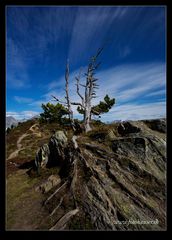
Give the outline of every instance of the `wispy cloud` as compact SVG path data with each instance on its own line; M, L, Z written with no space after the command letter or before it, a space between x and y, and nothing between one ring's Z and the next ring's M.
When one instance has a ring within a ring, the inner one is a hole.
M101 98L104 94L106 92L113 96L115 96L118 102L130 101L135 99L140 100L139 97L144 98L146 94L153 92L159 88L162 90L166 90L166 66L162 63L152 63L142 64L136 64L122 65L100 72L96 75L100 78L100 93Z
M41 98L29 104L31 106L36 108L41 107L42 103L45 104L48 102L56 103L55 102L52 96L52 95L56 97L62 101L65 102L65 78L63 74L62 76L61 76L55 80L52 81L48 84L44 86L48 91L44 93L44 94L39 97ZM78 69L70 73L69 80L69 93L72 99L72 100L75 99L75 100L79 101L80 100L77 95L76 92L76 82L75 78L78 74L80 70L81 69ZM73 94L74 96L74 98L73 99ZM85 69L85 67L82 68ZM81 72L84 73L84 72L85 71ZM81 79L83 79L82 76Z
M128 10L128 8L126 7L104 7L106 8L98 7L89 8L91 7L85 7L83 8L78 8L74 24L73 25L73 29L71 37L70 45L69 50L69 59L72 59L74 63L79 59L83 58L84 57L88 57L87 53L89 49L94 50L96 46L96 42L97 44L97 48L99 44L103 44L107 41L105 40L110 40L109 37L111 38L108 33L114 26L114 21L119 22L117 21L124 17ZM98 37L95 42L95 36L99 36ZM107 27L107 23L108 21L108 25Z
M148 97L155 96L163 96L161 95L166 96L166 90L164 89L162 90L154 91L150 93L149 92L146 96Z
M58 80L55 81L55 80L51 82L50 82L47 87L48 87L48 90L51 90L55 88L63 86L61 85L64 83Z
M19 103L27 103L34 111L40 111L41 104L52 100L51 94L64 100L65 91L64 69L67 57L70 59L70 94L72 101L80 101L80 97L76 95L75 77L79 71L79 65L86 66L88 59L96 52L94 51L108 40L108 44L100 57L102 64L96 75L99 79L100 88L97 92L98 98L93 101L93 104L97 104L106 94L116 98L116 104L112 111L119 106L134 104L140 105L149 103L153 104L160 101L165 102L166 79L166 67L164 63L165 41L165 11L159 8L145 7L110 6L104 7L100 6L96 7L87 6L82 7L78 6L50 7L12 7L7 7L7 91L12 89L17 92L9 91L9 99L14 99ZM30 87L30 97L24 97L24 91L20 95L19 90L25 90ZM77 116L76 105L74 109L75 116ZM85 91L81 88L82 93Z
M97 76L99 79L99 90L97 90L97 98L93 100L93 105L97 104L107 93L111 98L115 97L116 101L115 105L108 114L103 116L102 119L106 119L119 118L127 118L132 116L139 119L144 118L150 114L150 117L157 116L165 114L165 103L164 94L166 90L166 66L162 63L145 63L143 64L134 64L122 65L118 66L102 71L97 72ZM61 88L55 89L57 88L52 89L42 96L42 100L31 103L30 105L35 106L40 106L43 102L45 103L52 100L51 95L54 95L60 99L64 101L65 92L64 87L65 83L64 76L59 79L61 84ZM79 69L70 74L70 78L69 85L71 101L80 102L80 98L76 93L76 86L75 77L79 71ZM78 116L77 107L73 106L75 116ZM84 94L84 90L81 86L81 93ZM151 99L153 96L157 96L156 100ZM84 83L85 79L83 77L81 83ZM163 97L164 101L161 103Z
M21 52L22 44L20 46L20 44L15 42L10 38L8 38L7 41L7 73L6 77L7 81L7 87L10 88L19 89L32 87L31 86L29 79L28 69L27 62L24 57L23 53Z
M31 118L37 115L39 115L40 112L36 111L23 111L19 112L9 111L7 113L6 111L6 116L12 116L18 120L27 119Z
M119 48L119 54L120 58L124 58L131 54L131 48L128 46L124 46L123 48Z
M31 98L22 97L18 96L14 96L15 101L17 101L19 103L29 103L33 101L33 99Z
M166 103L164 102L154 102L152 103L142 104L136 103L138 104L130 104L118 105L116 106L106 114L104 115L102 115L102 121L106 121L123 120L121 121L130 120L137 120L148 119L161 118L166 116Z

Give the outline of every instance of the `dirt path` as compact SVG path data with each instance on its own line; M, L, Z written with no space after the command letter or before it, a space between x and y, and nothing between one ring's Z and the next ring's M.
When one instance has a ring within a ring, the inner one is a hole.
M30 127L29 130L33 132L34 134L38 125L36 122L35 124Z
M19 151L20 151L25 148L22 148L22 144L21 143L24 138L28 136L33 134L37 136L37 137L41 137L41 133L39 132L37 132L37 128L35 128L39 125L37 124L35 124L31 126L28 131L29 131L33 132L29 134L30 133L25 133L18 138L17 143L17 148L14 152L13 151L7 159L8 160L9 160L18 156Z
M14 152L13 151L7 159L8 160L9 160L16 157L18 154L20 150L21 152L22 148L23 150L21 142L25 137L29 135L30 134L25 134L27 133L24 134L18 138L17 143L17 148Z
M21 142L24 138L28 136L30 134L25 134L27 133L23 134L24 135L20 136L17 142L17 146L18 150L21 150L22 146Z

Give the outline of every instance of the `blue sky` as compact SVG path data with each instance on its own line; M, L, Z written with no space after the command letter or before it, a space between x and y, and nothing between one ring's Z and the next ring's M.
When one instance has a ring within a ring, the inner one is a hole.
M163 6L110 6L106 7L98 6L85 6L81 7L73 6L38 6L8 6L6 9L6 116L11 115L18 119L29 118L41 112L41 104L52 100L52 93L59 98L64 100L64 75L66 62L69 58L70 70L70 96L73 101L78 101L79 97L76 94L75 78L81 67L84 74L90 57L95 54L96 50L100 47L105 44L105 47L100 57L101 64L97 72L100 88L97 92L98 97L92 104L98 103L106 94L116 99L116 103L112 109L106 114L102 115L102 120L106 121L134 119L140 119L164 117L166 114L166 8ZM75 107L73 107L75 117L79 117ZM84 84L85 79L81 78Z

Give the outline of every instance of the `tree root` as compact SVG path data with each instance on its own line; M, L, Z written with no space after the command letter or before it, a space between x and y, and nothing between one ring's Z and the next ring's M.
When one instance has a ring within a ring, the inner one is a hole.
M76 149L78 149L78 144L76 140L77 140L77 136L75 134L72 138L72 141L74 145L75 150Z
M73 210L72 210L65 214L54 226L49 229L50 231L55 230L63 230L66 226L67 222L69 221L72 216L76 215L79 211L79 209L75 209Z
M67 183L69 181L67 181L59 188L51 195L50 195L44 203L44 205L48 204L46 203L49 202L50 199L55 195L56 195L56 193L60 191Z
M74 167L73 172L73 176L70 188L71 191L73 196L75 206L77 209L77 203L75 193L75 187L77 180L77 159L75 159L73 163Z
M58 209L61 205L63 201L63 198L65 197L61 197L60 201L56 208L53 210L49 216L52 216Z

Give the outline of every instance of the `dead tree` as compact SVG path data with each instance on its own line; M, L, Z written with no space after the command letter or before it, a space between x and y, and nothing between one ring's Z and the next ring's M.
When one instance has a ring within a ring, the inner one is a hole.
M87 73L85 73L86 78L86 82L85 85L81 84L80 83L80 79L81 75L80 73L78 77L76 77L76 83L77 89L76 91L78 95L81 99L81 103L76 102L72 102L70 101L68 85L69 85L69 64L67 61L65 76L66 85L65 83L66 98L66 102L63 102L58 99L54 96L51 96L54 98L59 102L65 105L68 109L68 113L71 124L72 127L75 132L75 129L76 131L73 117L73 113L71 105L76 105L80 107L84 114L84 127L86 132L90 131L91 129L90 123L91 119L91 114L93 113L94 114L92 107L92 99L97 97L96 96L96 88L97 90L99 85L97 83L98 79L94 77L95 73L95 71L98 67L100 65L100 61L97 65L97 59L103 49L103 47L99 49L98 50L96 54L96 55L91 58L88 66ZM80 92L80 86L84 87L85 89L85 96L83 96Z
M76 131L73 117L73 113L70 100L69 95L69 64L68 60L66 65L65 80L66 83L65 86L66 97L65 95L66 102L63 102L58 99L54 96L52 95L53 98L60 103L65 104L63 105L67 106L69 119L73 130L75 131L75 129Z
M74 131L75 131L74 119L73 118L73 113L70 100L69 95L69 86L68 88L69 84L69 62L67 62L66 68L65 79L66 83L65 85L66 97L65 97L67 102L67 106L69 114L69 118L71 123L71 125Z
M99 85L96 83L98 79L94 77L95 73L95 71L98 67L100 64L101 63L96 64L97 59L101 52L102 52L103 48L98 49L98 50L96 55L92 57L88 66L87 73L85 74L86 76L86 85L80 84L80 74L77 78L76 76L77 88L77 93L78 95L81 99L81 103L79 103L71 102L72 105L78 105L83 112L84 114L84 123L85 131L87 132L91 130L90 121L91 121L92 105L92 99L95 98L96 98L96 88L97 90ZM80 92L79 86L81 86L85 88L85 95L84 98Z

